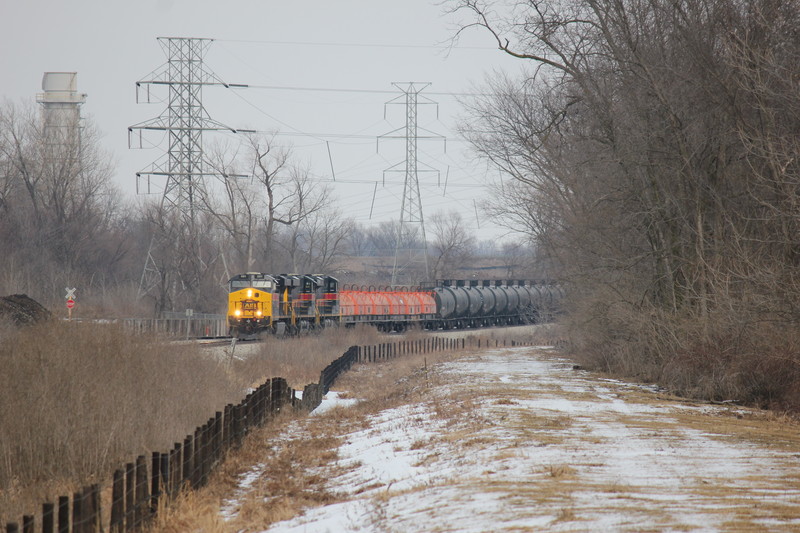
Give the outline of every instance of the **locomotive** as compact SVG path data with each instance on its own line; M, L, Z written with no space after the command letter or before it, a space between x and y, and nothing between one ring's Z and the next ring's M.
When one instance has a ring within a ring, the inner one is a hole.
M498 280L439 280L426 288L397 288L340 286L337 279L328 275L273 274L249 272L230 278L227 317L232 337L268 332L279 336L298 333L324 327L370 324L385 332L401 332L412 327L429 330L470 328L531 323L547 320L559 307L564 292L557 284Z

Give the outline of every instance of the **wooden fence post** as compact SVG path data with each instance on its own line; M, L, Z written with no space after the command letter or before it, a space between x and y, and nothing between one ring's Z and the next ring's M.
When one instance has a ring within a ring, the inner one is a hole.
M83 531L86 533L100 533L101 529L101 525L100 521L101 515L101 505L99 484L93 484L84 488L83 503Z
M154 451L151 456L151 487L150 510L153 514L157 511L159 498L161 493L160 486L160 477L161 467L160 452Z
M60 496L58 500L58 533L69 533L69 496Z
M35 524L33 515L23 515L23 533L34 533Z
M198 486L204 486L207 479L208 457L208 423L207 423L199 427L199 445L196 451L198 458L199 465L198 472Z
M231 420L232 415L231 412L232 404L227 404L224 408L223 412L222 429L222 446L225 454L230 446Z
M263 393L263 388L260 386L254 391L252 399L253 405L252 407L253 419L251 423L251 427L258 427L261 423L261 419L262 411L261 413Z
M185 437L183 445L182 472L182 477L181 484L184 485L188 484L191 486L192 465L193 453L193 438L191 434Z
M202 449L203 445L202 438L201 427L197 426L193 435L192 471L190 475L192 489L200 486L202 467Z
M234 448L235 446L237 449L240 443L241 433L241 404L237 404L232 407L232 410L231 441Z
M168 452L164 452L160 454L160 460L161 464L160 469L160 491L161 495L168 498L170 494L171 480L172 473L171 462L173 451Z
M113 474L111 512L110 523L110 533L122 533L124 529L125 504L125 496L124 473L122 469L116 469Z
M213 456L213 439L214 419L212 416L205 426L205 435L204 439L205 443L203 475L203 485L207 484L214 463Z
M245 430L245 434L250 432L248 431L252 424L253 416L253 392L247 394L243 402L244 426Z
M242 419L241 409L241 404L235 404L232 409L232 432L231 437L233 446L238 448L240 441L242 431L241 427Z
M72 517L72 533L83 533L82 514L82 506L83 508L82 496L83 496L81 492L73 492Z
M54 533L54 524L55 526L54 518L54 514L55 508L54 504L50 502L45 502L42 507L42 533Z
M135 483L134 524L136 528L140 528L144 523L147 517L146 512L148 508L149 499L148 488L148 476L146 458L143 454L136 458L135 471Z
M213 426L214 429L213 434L213 455L215 462L220 460L222 456L222 418L223 414L218 410L215 414Z
M207 483L213 462L212 459L212 436L214 418L212 416L203 428L203 438L204 444L203 459L202 482L204 486Z
M182 462L181 457L182 442L174 443L173 449L170 451L169 460L169 470L170 474L169 493L170 497L174 497L179 489L180 478Z
M135 518L135 488L136 484L135 479L135 465L132 463L126 463L125 482L125 509L124 513L125 517L125 531L131 531L136 527Z

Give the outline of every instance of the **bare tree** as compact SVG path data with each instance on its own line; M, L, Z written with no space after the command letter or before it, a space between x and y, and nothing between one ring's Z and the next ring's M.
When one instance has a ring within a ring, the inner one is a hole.
M0 223L0 229L10 240L3 241L11 247L5 251L5 257L19 260L52 284L51 290L60 292L66 277L88 279L109 266L103 256L109 254L112 262L117 260L119 251L100 249L119 212L116 192L110 181L113 167L110 156L101 149L96 130L90 120L85 120L81 129L58 138L44 130L41 119L34 107L6 102L0 108L0 166L4 175L0 178L0 208L4 214Z
M439 212L429 217L428 233L432 236L431 249L434 259L432 276L436 279L451 277L455 277L458 268L466 265L474 258L475 239L465 227L461 214L456 211L452 211L446 214Z
M300 260L295 271L319 273L329 273L335 269L338 261L345 253L347 246L347 241L353 227L353 221L342 216L341 212L328 203L324 207L309 214L298 225L299 230L295 235Z
M293 167L290 171L290 180L286 189L284 208L280 218L274 219L288 228L282 243L282 246L287 253L292 272L300 272L303 264L307 264L309 260L303 260L300 256L309 254L309 247L302 242L306 228L306 223L310 217L315 217L330 203L330 189L326 186L320 186L311 179L307 169Z
M632 368L636 359L641 373L674 372L673 362L679 353L696 353L698 375L726 375L727 383L742 382L724 370L738 365L738 374L763 375L742 340L755 338L778 322L796 330L800 248L797 244L800 145L796 137L800 114L796 99L797 55L800 48L795 29L800 21L800 2L713 0L588 0L573 2L455 0L449 3L454 16L464 15L461 32L476 26L492 37L500 50L530 66L520 79L494 77L486 92L493 95L468 101L469 117L462 130L478 152L507 175L489 209L493 216L536 239L537 250L558 261L561 277L569 281L575 310L570 321L598 336L579 345L584 353L594 353L605 365ZM714 360L709 346L724 346L726 356ZM788 352L794 365L800 356L789 342ZM681 374L683 388L698 378ZM723 363L737 353L737 365Z
M205 208L216 220L222 233L221 241L223 265L226 280L237 272L249 271L253 270L258 226L264 207L264 203L255 184L255 179L238 170L241 164L240 147L226 143L215 145L209 152L209 160L219 177L219 184L211 188L213 195L204 197ZM218 188L222 194L213 194Z
M371 226L368 230L368 240L372 251L372 255L386 257L393 256L399 231L399 222L395 220L379 222L377 225Z
M349 253L354 256L365 256L370 252L369 245L369 241L367 232L362 225L353 223L347 236L347 248Z

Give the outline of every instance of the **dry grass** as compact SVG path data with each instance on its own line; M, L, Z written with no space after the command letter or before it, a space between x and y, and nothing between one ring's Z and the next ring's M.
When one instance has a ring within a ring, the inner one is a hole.
M0 346L0 358L3 362L5 380L0 392L0 493L0 521L25 512L32 513L45 498L51 499L81 485L110 479L110 470L121 466L138 454L157 449L168 449L225 404L240 399L243 384L215 360L199 356L193 349L128 335L115 325L93 325L53 321L40 327L5 331Z
M559 479L575 479L577 471L573 468L567 465L549 465L544 471L550 478Z
M281 437L301 414L289 410L248 435L239 449L229 454L213 473L207 486L197 490L184 493L160 511L149 528L151 533L182 533L186 531L201 531L205 533L215 533L265 528L270 524L293 516L305 506L335 501L335 495L326 492L321 478L311 471L335 459L338 441L321 435L302 434L292 438ZM243 476L251 474L256 476L252 483L253 492L242 498L237 507L230 510L234 515L231 520L225 520L219 512L226 499L236 494Z
M704 315L684 311L669 313L648 304L633 305L619 300L614 294L599 290L580 302L565 321L571 350L584 366L643 381L656 383L682 396L706 400L729 401L765 408L800 413L800 330L795 319L788 315L757 308L752 294L720 295Z
M152 529L153 533L170 533L180 531L257 531L267 528L270 524L296 516L306 508L338 501L340 496L328 490L321 472L331 473L339 442L335 435L366 428L368 416L385 408L421 401L430 390L430 381L425 378L425 367L455 357L447 352L398 358L390 362L357 366L337 381L337 389L349 390L362 401L348 408L334 409L314 418L313 424L304 424L302 432L297 430L290 417L286 415L248 436L242 449L228 458L213 477L209 486L179 501L164 518L160 518ZM219 528L220 518L206 514L218 514L225 498L234 496L242 476L253 469L254 464L262 473L251 485L252 489L242 498L235 517ZM419 441L411 445L422 447L432 443ZM184 529L175 529L177 523Z
M7 385L0 392L3 409L0 418L0 520L18 520L21 514L35 514L41 503L98 481L107 491L112 470L151 450L167 450L226 404L240 401L246 389L275 376L285 377L297 389L319 380L320 371L349 347L398 340L378 334L373 328L328 330L320 335L285 340L270 338L258 347L256 354L242 359L221 357L198 351L195 345L133 337L114 325L54 322L38 329L18 330L6 327L0 334L0 355L7 370ZM374 410L419 401L439 383L439 377L427 370L437 362L453 357L446 353L404 357L389 364L369 365L368 370L343 377L339 384L356 389L358 398L365 400L354 408L331 411L326 417L333 425L365 426L367 415ZM451 419L471 412L473 404L441 397L439 407L441 419ZM318 497L288 491L272 508L285 508L289 514ZM183 495L182 499L194 514L205 504L195 495ZM488 341L503 345L494 332L482 337L484 347ZM322 449L335 444L312 439L311 444ZM333 459L322 453L316 459L320 464ZM216 518L199 529L214 530ZM413 331L405 338L413 340L424 335ZM304 479L305 485L313 485L313 480ZM313 461L311 452L303 461ZM529 331L524 340L533 340Z
M253 385L263 383L266 379L277 376L286 378L292 388L302 389L306 384L318 382L322 370L331 362L342 355L352 345L369 345L385 341L374 327L359 326L354 328L327 329L318 334L310 335L298 338L287 338L265 337L254 354L249 355L243 360L234 359L233 370L237 375L250 376Z
M219 514L218 499L211 496L207 490L201 491L183 491L175 500L159 506L158 512L146 531L150 532L173 533L200 532L207 533L229 533L230 529Z
M256 354L243 360L215 356L209 351L199 351L196 345L136 337L111 324L53 322L40 327L23 329L5 328L0 332L0 358L3 362L6 380L0 392L0 466L0 522L19 519L23 513L34 514L43 502L71 492L89 483L109 483L111 471L152 450L167 450L228 403L240 402L247 388L259 385L271 377L286 377L296 389L319 380L320 371L353 344L372 344L382 339L373 328L344 328L298 339L266 339Z
M226 525L228 531L258 531L279 520L295 516L306 508L339 501L343 496L332 492L324 479L343 472L336 465L337 436L369 427L371 415L383 409L423 401L428 402L433 419L447 428L440 436L415 439L403 447L422 452L418 464L436 470L438 462L472 457L483 450L492 460L479 478L450 480L477 494L492 494L502 498L516 517L548 515L553 524L571 522L581 531L581 523L598 514L613 513L627 519L626 526L634 531L643 520L654 531L665 528L680 530L685 528L670 510L654 505L647 495L649 489L607 479L596 479L593 474L604 468L603 456L588 456L575 461L543 463L521 476L508 477L505 473L518 467L518 445L531 450L531 445L562 446L589 450L604 439L578 431L581 421L572 417L530 410L520 406L539 395L553 396L554 389L545 387L532 391L524 387L514 391L508 383L498 383L499 400L491 383L479 388L454 386L451 376L439 373L435 363L453 358L449 353L405 358L382 364L361 365L341 378L336 387L364 401L350 408L334 410L292 428L288 437L280 437L278 426L260 433L243 449L244 459L238 458L223 488L208 496L218 504L235 493L238 476L258 463L267 474L253 484L253 490L242 500L238 516ZM790 419L729 411L718 418L700 410L681 409L672 411L661 421L621 413L605 414L609 421L661 440L673 437L673 429L681 425L707 433L719 432L721 438L763 442L773 439L776 447L797 446L796 425ZM749 511L747 503L734 488L698 480L686 489L711 506L718 506L719 518L725 529L751 531L763 518L788 516L796 507L778 502ZM603 397L594 396L597 402L608 401L609 395L626 402L663 405L674 400L671 396L649 392L620 383L597 382ZM358 490L358 498L370 490L369 500L374 509L372 526L379 530L390 530L389 502L402 493L376 483ZM590 401L591 394L584 391L572 392L566 387L556 394L575 401ZM576 504L593 494L603 494L603 508ZM788 477L780 480L781 486L796 486L799 479ZM507 432L505 437L488 430L500 423ZM756 488L768 483L767 479L752 479L747 482ZM194 513L198 507L187 506L186 513ZM736 507L736 519L731 519L731 506ZM409 416L408 424L423 423ZM445 514L446 508L431 511ZM404 492L424 490L422 486Z

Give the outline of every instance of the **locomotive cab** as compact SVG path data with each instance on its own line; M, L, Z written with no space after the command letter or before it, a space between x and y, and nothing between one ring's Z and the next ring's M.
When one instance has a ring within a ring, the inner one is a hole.
M229 280L228 287L229 291L228 306L228 321L232 336L237 336L241 333L249 334L272 326L272 307L273 295L276 286L275 279L267 274L251 272L235 276Z

